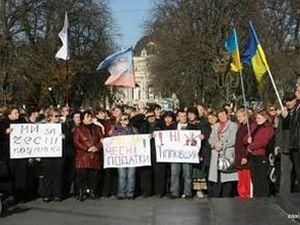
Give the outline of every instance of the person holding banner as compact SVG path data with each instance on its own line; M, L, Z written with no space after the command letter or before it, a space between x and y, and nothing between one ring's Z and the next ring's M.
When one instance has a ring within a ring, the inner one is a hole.
M44 177L44 192L43 201L45 202L49 202L53 200L56 201L62 201L62 197L63 173L64 161L63 156L64 158L64 153L63 151L62 156L63 157L57 158L43 158L42 161L42 165ZM60 111L54 108L49 110L47 120L48 123L60 123L60 119L61 115ZM62 138L64 139L65 137L62 133ZM64 147L63 150L64 151Z
M184 185L183 193L181 197L187 199L193 198L192 197L192 164L184 163L171 163L171 183L170 192L169 198L174 199L179 197L180 193L180 174L182 170L182 174L184 181ZM187 112L181 109L177 112L178 123L176 125L177 130L197 130L197 125L195 125L188 123L187 119Z
M127 199L133 200L134 199L135 189L135 182L136 168L134 167L128 167L124 168L118 168L118 200ZM128 135L136 134L138 133L136 129L133 127L129 125L129 115L125 113L117 120L117 124L114 128L112 137L113 136Z
M93 124L92 118L92 113L89 111L85 111L80 114L81 124L75 127L73 136L74 144L76 150L76 154L75 163L77 171L76 175L77 185L79 189L79 200L83 201L85 197L85 192L88 192L90 198L95 198L96 194L95 192L98 182L98 174L101 167L99 151L102 145L101 139L104 137L99 126Z
M1 186L0 191L4 191L10 194L13 194L13 196L17 202L23 200L25 196L27 185L27 169L28 159L10 159L10 133L12 132L12 128L10 128L10 124L18 123L22 123L27 122L22 118L20 116L19 110L16 106L12 106L4 112L4 119L0 123L0 140L1 142L0 157L3 161L7 167L7 177L4 178L5 182L3 184L0 177Z
M153 137L153 132L156 131L161 130L160 122L156 118L155 112L151 110L146 112L146 120L141 127L141 132L139 133L146 134L150 134L151 136L150 142L151 150L151 163L152 167L146 166L148 167L140 167L140 174L141 190L143 197L150 197L153 193L162 197L165 192L165 168L163 163L156 163L155 144L155 140Z
M236 189L235 185L238 180L237 172L231 171L220 171L218 167L218 157L224 154L230 161L233 165L234 159L235 144L236 138L236 134L238 127L236 123L231 121L226 109L222 108L217 112L219 122L212 126L212 132L209 139L209 142L212 148L208 180L210 181L209 197L233 197Z
M117 191L118 181L117 172L116 168L107 168L102 171L102 197L110 197L111 195L116 196L117 196ZM107 120L105 117L104 126L105 130L104 132L104 136L109 138L112 134L117 121L124 111L124 109L121 105L117 105L113 107L111 112L112 114Z

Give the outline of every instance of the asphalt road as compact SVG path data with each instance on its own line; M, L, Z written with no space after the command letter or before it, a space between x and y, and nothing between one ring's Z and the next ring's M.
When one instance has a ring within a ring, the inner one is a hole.
M267 225L265 224L280 225L299 224L300 202L300 195L295 194L285 198L266 198L246 200L236 199L198 199L188 200L178 199L172 200L153 197L149 198L138 198L134 200L118 200L113 198L94 200L88 200L81 202L74 199L68 199L62 202L56 202L44 203L39 200L19 205L10 211L8 215L0 218L0 225L101 225L148 225L152 224L159 225L163 225L167 224L174 225L257 225Z

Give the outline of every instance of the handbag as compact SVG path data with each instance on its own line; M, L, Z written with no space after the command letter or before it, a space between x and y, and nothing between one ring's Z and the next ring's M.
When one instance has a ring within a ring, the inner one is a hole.
M225 173L231 173L236 172L236 169L234 165L234 160L232 160L226 156L226 149L224 149L222 154L220 153L218 154L217 165L217 169L222 172Z

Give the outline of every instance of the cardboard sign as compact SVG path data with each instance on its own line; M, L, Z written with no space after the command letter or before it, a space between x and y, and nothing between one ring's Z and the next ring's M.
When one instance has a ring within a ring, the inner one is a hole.
M199 163L199 151L201 147L201 140L200 138L201 134L201 130L170 130L166 131L158 131L154 132L156 149L156 156L157 162L181 163Z
M55 157L62 157L62 131L61 124L49 124L51 123L43 124L37 124L26 123L22 124L11 124L9 127L13 129L10 135L10 159L32 158Z
M104 163L104 168L119 168L134 167L147 166L151 166L150 144L150 140L149 135L126 135L122 136L116 136L103 139Z

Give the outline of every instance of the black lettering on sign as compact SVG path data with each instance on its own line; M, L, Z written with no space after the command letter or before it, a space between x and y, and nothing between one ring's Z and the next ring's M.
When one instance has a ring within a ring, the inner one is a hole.
M33 140L34 144L41 144L41 137L35 137Z
M27 124L25 125L21 125L21 126L20 130L21 134L26 133L30 133L30 134L34 133L38 133L39 131L39 125L37 124L33 124L29 125Z
M21 138L23 137L19 136L13 136L13 143L16 144L21 144Z
M55 128L46 128L45 131L45 135L50 135L55 134L56 130Z
M24 138L24 143L28 145L29 143L30 145L30 141L32 140L32 138L27 136L27 137Z

